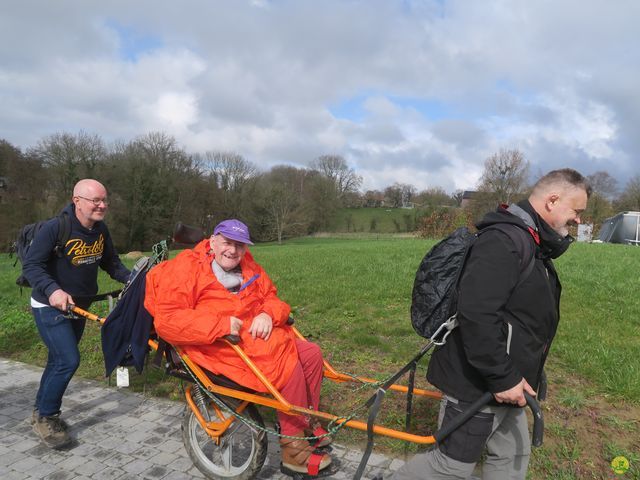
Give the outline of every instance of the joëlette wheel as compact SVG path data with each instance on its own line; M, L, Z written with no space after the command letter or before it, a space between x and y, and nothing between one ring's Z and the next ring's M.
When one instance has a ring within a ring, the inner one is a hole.
M268 444L268 439L265 431L248 425L237 419L230 425L218 444L203 430L193 412L187 407L183 418L182 429L183 441L186 449L194 464L209 479L244 480L252 479L259 473L266 459ZM243 411L242 415L249 418L260 427L264 428L264 423L260 414L254 405L250 405ZM217 412L209 403L207 412L211 421L221 421ZM234 408L238 404L237 400L224 397L224 401ZM232 414L221 409L222 414L225 418Z

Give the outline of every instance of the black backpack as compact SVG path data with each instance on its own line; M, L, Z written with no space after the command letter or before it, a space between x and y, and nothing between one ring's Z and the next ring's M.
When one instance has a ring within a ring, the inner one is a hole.
M527 278L532 271L535 263L535 249L533 235L525 229L513 224L505 223L495 223L475 233L464 227L459 228L437 244L425 255L417 271L412 292L412 302L410 310L412 324L416 332L423 337L439 342L444 342L447 333L457 325L456 316L459 284L471 246L482 233L492 229L502 231L514 241L523 260L529 258L521 272L516 288Z
M16 240L15 248L16 258L14 266L20 261L21 265L24 265L24 260L36 234L48 220L43 220L31 224L25 225L20 231ZM71 234L71 220L68 213L64 212L55 217L58 221L58 233L55 245L52 251L52 253L59 257L63 257L63 250L65 245L69 239ZM30 287L29 283L22 273L16 280L16 284L22 287Z

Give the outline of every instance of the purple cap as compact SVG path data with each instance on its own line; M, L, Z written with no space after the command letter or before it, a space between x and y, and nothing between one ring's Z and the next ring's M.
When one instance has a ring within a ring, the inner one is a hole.
M213 234L214 235L220 234L231 240L246 244L253 245L250 239L248 226L236 219L230 219L220 222L215 228Z

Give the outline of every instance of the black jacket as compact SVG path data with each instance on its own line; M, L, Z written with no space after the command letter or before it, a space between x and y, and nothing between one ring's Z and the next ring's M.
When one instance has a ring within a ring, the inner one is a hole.
M61 288L73 297L77 305L86 308L91 301L83 300L94 295L98 292L97 276L99 267L106 271L111 277L123 283L128 279L129 271L121 262L113 246L107 226L102 222L96 222L94 227L90 230L81 225L75 214L75 204L70 204L63 211L68 213L71 220L71 235L63 249L62 258L52 253L58 235L59 223L56 217L45 223L36 235L24 261L23 273L32 287L32 297L37 301L47 305L49 296L56 290Z
M521 284L517 285L522 270L521 265L531 260L523 258L511 238L499 230L488 230L480 236L473 245L461 280L458 307L459 327L454 330L445 344L434 351L429 364L427 379L445 393L470 403L487 391L498 393L513 387L524 377L534 390L538 388L544 364L559 321L559 305L561 286L551 259L564 252L572 238L562 237L540 218L527 200L517 204L530 215L537 227L540 244L535 247L536 260L533 270ZM495 212L489 213L477 226L481 228L500 222L512 223L527 236L525 224L521 219L500 208ZM532 243L534 236L528 235Z

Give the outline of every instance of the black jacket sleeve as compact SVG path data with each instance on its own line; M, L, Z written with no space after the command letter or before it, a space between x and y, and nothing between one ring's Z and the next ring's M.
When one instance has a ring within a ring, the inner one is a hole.
M504 320L504 309L519 278L520 270L520 258L513 241L503 232L495 230L483 233L474 243L461 280L458 307L459 327L463 345L468 362L480 373L492 393L502 392L517 385L523 377L512 361L508 353L508 326Z

